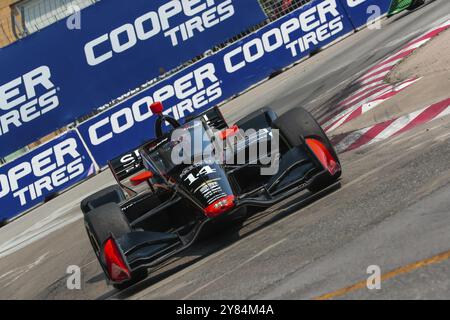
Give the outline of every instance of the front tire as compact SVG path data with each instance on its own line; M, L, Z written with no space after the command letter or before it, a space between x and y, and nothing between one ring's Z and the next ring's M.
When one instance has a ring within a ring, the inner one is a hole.
M315 119L308 111L300 107L291 110L282 115L274 121L274 126L280 130L283 136L292 147L297 147L303 144L301 137L305 138L311 138L319 140L324 145L336 162L340 165L339 158L334 148L326 134ZM341 171L339 171L334 175L330 176L328 179L319 181L309 187L310 192L317 192L336 182L341 177Z
M108 240L112 234L116 239L132 231L128 221L119 206L114 203L109 203L89 211L85 216L85 224L89 239L99 262L107 276L105 264L102 254L102 245ZM131 280L118 284L112 285L117 289L122 290L145 278L148 274L147 270L143 269L133 273L132 274Z
M113 287L118 290L121 291L122 291L139 282L143 280L148 277L148 273L147 269L141 269L137 271L132 273L132 277L131 280L125 282L120 284L113 284Z
M86 214L94 209L102 206L109 203L120 203L126 199L125 195L123 191L119 185L114 185L103 189L97 192L86 198L81 202L80 207L83 213Z

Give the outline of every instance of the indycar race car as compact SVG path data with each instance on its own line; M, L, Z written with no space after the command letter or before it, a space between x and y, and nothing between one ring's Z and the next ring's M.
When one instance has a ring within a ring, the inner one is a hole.
M388 14L388 16L391 16L399 13L405 10L414 10L425 4L425 0L392 0Z
M309 112L302 108L293 109L280 116L267 107L238 121L235 125L229 126L218 108L214 108L181 123L173 118L163 114L162 103L154 103L151 107L153 114L158 115L155 125L155 139L146 143L136 150L110 161L109 166L118 184L107 188L83 200L81 204L87 233L95 253L109 283L119 289L123 289L147 277L150 270L190 247L209 226L220 225L236 220L243 221L251 213L271 206L285 199L302 195L301 204L340 186L341 166L337 155L325 133ZM203 138L197 139L199 132ZM269 170L273 166L277 170Z

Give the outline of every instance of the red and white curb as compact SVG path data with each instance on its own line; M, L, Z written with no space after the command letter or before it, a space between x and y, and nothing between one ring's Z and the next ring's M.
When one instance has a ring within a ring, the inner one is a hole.
M401 117L377 124L370 127L358 130L353 132L340 135L333 138L332 142L335 146L336 151L339 153L350 151L364 146L379 142L407 131L417 126L443 117L450 114L450 98L430 106Z
M367 73L354 82L353 85L359 87L359 89L343 101L339 103L333 113L324 115L319 118L319 122L327 133L329 133L337 128L376 107L380 104L390 99L416 82L421 78L411 78L397 84L388 84L384 82L385 77L391 72L396 65L416 50L441 33L450 27L450 20L422 36L410 42L400 50L369 69Z

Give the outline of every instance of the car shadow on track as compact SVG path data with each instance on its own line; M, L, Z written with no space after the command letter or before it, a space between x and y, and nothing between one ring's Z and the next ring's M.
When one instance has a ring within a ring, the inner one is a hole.
M150 287L191 266L213 254L228 247L233 244L261 230L318 200L338 190L342 185L338 182L319 193L315 195L308 193L288 199L278 206L249 216L243 223L236 223L220 230L213 235L207 236L194 246L170 261L156 269L152 269L148 278L123 291L113 290L97 298L98 300L111 299L127 299ZM204 241L210 240L213 236L215 241Z

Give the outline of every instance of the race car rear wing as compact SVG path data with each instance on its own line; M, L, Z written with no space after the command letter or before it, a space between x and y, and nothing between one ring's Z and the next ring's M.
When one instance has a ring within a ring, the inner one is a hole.
M136 194L137 192L130 187L129 178L146 169L143 164L142 156L141 158L138 148L109 161L108 164L109 168L113 175L118 185L131 196Z
M117 181L120 182L134 175L140 171L144 169L144 167L141 156L140 157L139 149L137 149L126 153L108 162L109 167Z

